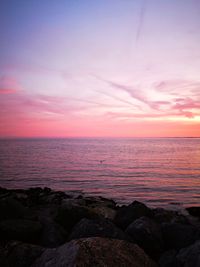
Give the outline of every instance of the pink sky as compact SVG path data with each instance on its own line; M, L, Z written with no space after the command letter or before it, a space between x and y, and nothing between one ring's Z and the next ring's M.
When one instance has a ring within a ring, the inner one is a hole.
M200 66L200 21L199 17L200 7L198 1L174 0L164 1L142 0L130 1L110 0L112 1L87 1L77 1L76 5L71 1L50 4L45 1L36 5L34 1L30 1L29 6L25 0L22 8L16 8L16 1L2 2L3 29L2 33L3 41L0 53L0 103L1 107L0 122L0 137L29 137L108 136L148 137L183 136L200 137L200 78L199 74Z

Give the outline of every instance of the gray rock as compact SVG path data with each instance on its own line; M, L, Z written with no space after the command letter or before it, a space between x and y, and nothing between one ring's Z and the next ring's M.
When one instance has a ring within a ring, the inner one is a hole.
M103 219L90 220L88 219L82 219L72 230L72 231L69 237L69 240L81 238L92 237L98 236L99 237L106 237L110 238L126 240L130 240L130 239L122 230L117 227L111 222L107 220Z
M108 266L123 267L155 267L157 266L138 246L125 241L119 240L115 240L103 238L95 237L96 238L91 238L75 240L65 244L58 248L54 249L47 249L35 262L31 267L65 267L63 266L72 267L104 267Z
M117 213L114 221L120 228L125 229L127 228L129 224L133 222L135 220L143 216L150 217L152 216L152 212L150 208L149 208L144 204L140 202L136 201L133 202L133 203L127 206L123 206L117 210Z
M132 240L142 248L143 248L145 252L153 258L158 258L158 257L161 253L163 250L163 243L161 230L160 225L155 222L151 219L147 217L141 217L129 225L125 232L130 236L131 236Z

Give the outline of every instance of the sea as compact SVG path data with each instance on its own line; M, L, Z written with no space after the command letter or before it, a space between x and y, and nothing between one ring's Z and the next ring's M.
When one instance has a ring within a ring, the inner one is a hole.
M18 139L0 139L0 187L12 188L49 187L56 190L61 190L75 194L83 194L87 196L101 196L114 199L119 204L128 204L135 200L141 201L152 207L179 207L196 206L200 205L200 138L54 138L23 138Z

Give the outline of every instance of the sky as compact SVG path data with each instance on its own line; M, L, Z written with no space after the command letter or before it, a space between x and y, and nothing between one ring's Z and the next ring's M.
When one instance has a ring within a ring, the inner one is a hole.
M50 0L0 0L0 7L0 137L135 137L200 137L200 0Z

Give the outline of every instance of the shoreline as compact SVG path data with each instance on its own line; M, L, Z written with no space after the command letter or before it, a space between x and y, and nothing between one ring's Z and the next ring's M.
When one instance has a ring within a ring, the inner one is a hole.
M83 194L74 194L70 192L56 191L46 187L38 187L26 189L8 189L0 187L0 266L11 267L47 266L49 260L48 267L71 266L142 266L181 267L185 265L195 267L199 266L200 240L200 207L192 207L184 209L184 212L162 208L151 208L139 201L134 201L127 205L119 205L113 200L102 197ZM190 255L193 255L193 265L191 265ZM146 260L141 262L141 258Z

